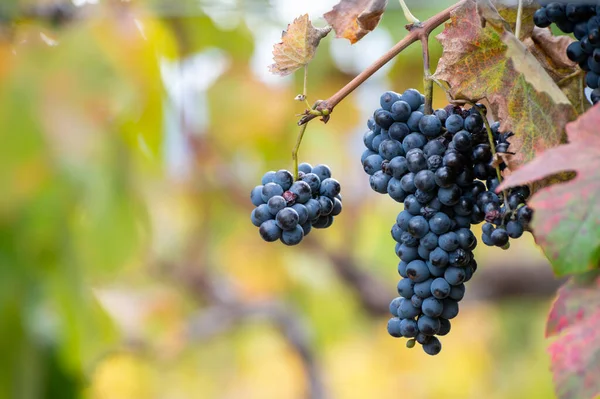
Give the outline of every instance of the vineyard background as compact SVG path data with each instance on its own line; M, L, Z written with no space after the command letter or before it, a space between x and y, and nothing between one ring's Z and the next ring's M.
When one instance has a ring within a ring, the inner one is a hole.
M5 359L0 376L0 398L76 397L105 398L296 398L322 394L334 398L434 398L554 398L543 324L557 283L530 235L513 243L509 251L479 245L475 252L480 268L470 284L452 333L442 339L444 350L434 359L387 336L387 303L395 294L397 260L389 232L400 206L370 191L359 161L366 121L385 89L421 88L422 63L418 44L407 50L337 107L329 124L310 124L299 158L303 161L328 164L342 185L345 211L331 228L313 235L294 249L263 242L249 220L249 192L267 169L291 168L290 152L296 138L296 116L304 106L292 100L301 88L301 75L283 79L268 73L272 47L289 21L307 11L317 26L325 26L320 16L337 1L241 1L197 2L119 1L84 4L71 20L53 26L44 11L49 2L11 1L4 10L19 21L14 30L4 28L0 48L0 180L4 190L0 204L0 325L0 345ZM405 35L405 19L394 1L377 30L352 47L344 40L325 39L309 69L309 99L326 98ZM407 2L415 14L423 20L452 2ZM445 95L436 89L433 107L446 105ZM432 70L442 48L432 39Z

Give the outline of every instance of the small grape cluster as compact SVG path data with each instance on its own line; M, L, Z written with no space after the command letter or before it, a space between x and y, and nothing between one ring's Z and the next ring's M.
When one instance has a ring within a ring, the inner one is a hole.
M482 240L486 246L496 246L505 249L509 249L509 238L515 239L521 237L524 231L531 231L530 224L534 211L526 204L530 194L528 186L522 186L510 189L497 194L495 191L499 184L495 169L489 167L487 177L488 187L487 191L478 196L477 204L483 212L486 222L482 228ZM499 132L499 123L494 123L491 128L495 150L499 153L507 153L510 145L507 139L512 136L513 132L503 133ZM476 170L479 165L489 166L492 161L492 155L488 145L485 151L473 152L474 160L481 163L475 165ZM504 170L507 166L504 161L499 160L499 169ZM478 179L484 177L475 173ZM476 157L476 156L485 153L485 156Z
M423 97L417 90L409 89L403 93L385 92L380 99L381 106L367 123L369 129L364 136L365 150L361 158L364 170L368 174L371 188L378 193L386 194L404 206L391 230L392 237L396 242L396 253L399 258L398 272L402 278L398 284L399 296L390 302L390 311L393 316L388 323L388 331L392 336L409 338L407 346L412 347L419 342L427 354L434 355L441 351L441 343L437 337L449 333L451 326L450 320L458 315L458 304L465 294L465 283L471 279L478 266L472 253L478 242L471 230L471 225L483 222L492 210L487 197L500 199L494 192L498 184L488 132L482 116L486 114L486 108L480 104L469 109L451 105L437 110L431 115L423 115ZM500 124L493 124L494 148L506 152L510 135L497 132Z
M579 64L582 70L586 71L586 85L592 89L591 99L593 104L600 100L600 5L593 1L570 2L540 1L542 7L536 11L533 18L536 26L541 27L547 27L554 23L563 33L573 33L577 40L569 45L567 49L567 55L569 59Z
M288 170L269 171L262 178L261 184L253 189L250 196L252 204L256 206L251 215L251 222L259 228L260 236L269 243L278 240L287 245L297 245L314 228L326 228L331 226L335 216L339 215L342 210L341 187L339 182L331 177L331 169L326 165L321 164L314 167L307 163L303 163L298 166L298 178L295 182L293 175Z

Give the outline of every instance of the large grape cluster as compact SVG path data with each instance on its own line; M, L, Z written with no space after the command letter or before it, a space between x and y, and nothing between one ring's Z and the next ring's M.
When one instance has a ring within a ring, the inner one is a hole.
M458 304L465 294L465 284L478 268L472 252L478 242L470 228L472 224L481 223L494 212L501 213L500 196L493 192L498 185L488 133L480 112L486 114L485 106L481 105L468 109L452 106L437 110L431 116L422 113L423 97L417 90L410 89L401 94L386 92L380 97L380 107L368 122L369 131L363 136L366 149L361 158L364 169L369 176L371 188L378 193L386 194L404 206L391 230L392 237L396 242L396 253L399 258L398 272L402 278L398 284L399 296L390 302L390 311L393 316L388 323L388 331L392 336L409 338L407 345L412 348L417 341L429 355L435 355L442 349L438 336L446 335L450 330L450 320L458 315ZM498 133L498 124L493 124L494 148L506 152L510 135ZM498 222L498 231L503 227L503 219L496 216L492 222Z
M321 164L314 167L307 163L301 163L299 167L298 180L294 181L293 174L286 170L269 171L262 178L262 184L252 189L250 197L252 202L256 207L251 214L251 222L259 228L260 235L266 242L280 241L287 245L297 245L313 228L326 228L332 225L335 216L342 212L341 187L338 181L332 178L330 168L326 165Z
M573 61L577 62L586 73L586 85L592 89L591 99L594 104L600 100L600 7L597 2L591 1L568 2L564 1L539 1L543 6L534 13L534 24L539 27L547 27L554 23L563 33L572 33L577 40L570 44L567 49L567 57Z

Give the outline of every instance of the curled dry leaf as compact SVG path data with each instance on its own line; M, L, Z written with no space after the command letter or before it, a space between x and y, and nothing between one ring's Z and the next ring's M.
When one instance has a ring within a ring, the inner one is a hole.
M600 255L600 173L600 136L597 131L600 124L600 105L597 105L566 127L569 143L547 150L530 162L511 174L501 185L499 189L517 186L539 180L568 171L576 171L576 177L570 181L542 188L533 195L529 202L535 211L533 224L536 240L552 264L555 274L560 275L586 272L599 267Z
M514 8L500 8L501 16L490 1L478 1L470 0L454 11L444 31L437 37L444 49L435 77L450 84L450 93L454 98L476 100L487 99L493 112L501 122L501 130L514 132L510 149L517 154L509 157L509 170L514 170L532 158L537 151L553 147L564 141L564 125L576 117L576 111L567 97L540 63L512 33L510 29L517 17ZM524 28L521 38L526 39L525 34L534 30ZM485 18L487 22L483 28L480 17Z
M315 28L310 21L308 13L295 19L282 34L282 42L275 44L273 49L274 61L276 62L269 67L270 71L281 76L285 76L290 74L309 63L313 58L320 41L331 31L331 27L321 28Z
M341 38L346 38L353 44L357 42L367 34L375 29L379 23L387 5L387 0L341 0L332 10L323 15L336 32L336 37Z

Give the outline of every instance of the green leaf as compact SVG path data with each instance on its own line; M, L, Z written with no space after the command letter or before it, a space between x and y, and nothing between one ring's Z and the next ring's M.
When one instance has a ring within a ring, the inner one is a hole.
M490 5L486 6L484 1L479 4L479 15L476 2L471 0L453 12L451 19L442 33L437 37L444 49L435 77L445 81L450 85L450 92L455 99L479 100L487 99L493 112L501 122L501 129L505 131L512 130L516 135L511 141L511 150L518 154L510 158L510 168L514 169L532 158L537 151L553 147L564 141L563 128L567 122L576 118L576 112L569 99L561 90L541 64L513 34L510 29L510 24ZM487 22L482 27L482 18Z
M557 184L541 189L535 193L529 202L535 212L532 224L537 243L541 246L554 268L554 272L558 275L581 273L598 268L600 259L600 185L600 136L597 129L600 124L600 105L596 105L576 121L568 124L566 128L570 143L546 151L532 161L511 174L502 184L499 189L517 186L537 181L562 172L571 171L576 172L576 177L568 182Z

